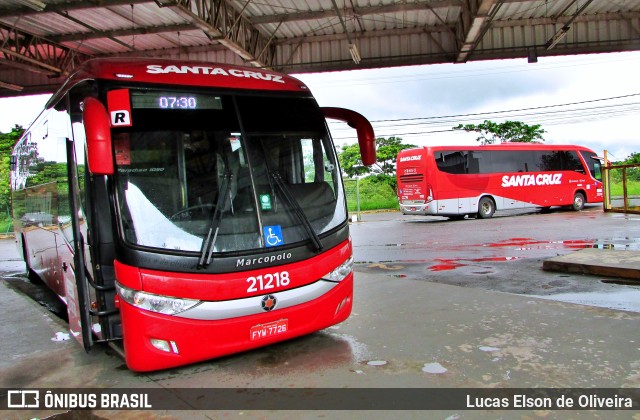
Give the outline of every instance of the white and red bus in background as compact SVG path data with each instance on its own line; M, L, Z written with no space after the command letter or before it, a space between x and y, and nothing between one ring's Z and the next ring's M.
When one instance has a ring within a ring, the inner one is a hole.
M603 201L603 191L600 161L592 150L579 146L533 144L529 143L505 143L497 145L471 146L436 146L402 150L397 156L397 176L399 205L403 214L430 215L446 216L453 219L469 217L490 218L498 210L538 207L545 209L554 206L568 206L580 211L586 203L598 203Z
M351 312L353 293L352 253L345 197L338 161L325 118L340 119L357 129L364 164L375 162L375 137L370 123L358 113L340 108L320 108L305 85L292 77L266 70L210 63L135 59L97 59L84 63L51 98L43 112L18 141L11 158L13 207L16 241L31 275L39 277L67 303L70 332L89 350L95 342L123 341L125 361L131 370L146 371L167 368L238 352L317 331L345 320Z

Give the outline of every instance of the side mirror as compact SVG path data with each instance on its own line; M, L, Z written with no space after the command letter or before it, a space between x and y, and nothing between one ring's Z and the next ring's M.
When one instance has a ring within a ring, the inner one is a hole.
M112 145L110 130L110 120L105 107L101 102L94 98L88 96L83 103L83 122L86 135L88 163L88 168L91 174L98 175L112 175L114 172L114 167Z
M375 134L370 122L362 115L354 111L345 108L325 107L320 107L321 110L326 118L339 120L345 122L357 131L358 141L363 164L368 166L376 162Z

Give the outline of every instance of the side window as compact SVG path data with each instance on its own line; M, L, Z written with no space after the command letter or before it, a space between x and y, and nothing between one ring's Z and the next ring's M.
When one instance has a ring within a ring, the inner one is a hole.
M74 144L75 156L77 168L78 183L81 202L81 205L83 212L86 207L85 184L85 179L86 175L85 170L86 163L85 152L86 138L83 124L79 123L73 123L72 129Z
M302 138L301 140L302 156L304 168L304 183L320 182L332 179L335 168L336 170L335 164L332 163L324 150L323 145L320 139Z
M602 173L602 165L600 161L593 158L593 162L594 168L592 174L592 175L596 180L601 181L603 180Z
M558 171L562 170L562 152L556 151L549 151L545 152L541 152L538 165L540 171Z
M534 172L539 170L537 166L538 160L537 152L533 151L521 151L521 162L524 166L524 172Z
M576 152L574 151L549 151L541 153L539 160L539 166L541 171L575 171L585 173L583 166Z
M468 165L467 172L470 174L477 174L482 173L481 169L484 163L485 152L477 151L472 151L468 153Z
M435 152L436 164L439 170L446 173L455 174L463 174L467 173L467 152L457 151L445 151L436 153Z
M501 151L493 151L486 153L488 158L486 162L483 162L482 171L484 173L522 172L526 171L525 155L518 151Z
M56 150L55 163L51 163L51 168L55 174L55 180L57 196L57 224L67 241L73 243L73 232L71 220L72 215L71 210L69 183L68 174L67 149L67 138L71 137L69 130L71 126L69 116L65 111L60 111L52 110L48 122L47 137L42 142L48 141L56 145Z
M29 140L24 144L27 153L22 155L20 159L21 172L24 172L25 179L24 184L26 188L24 213L22 217L25 225L50 226L58 225L62 226L70 223L70 214L66 153L66 137L63 132L66 114L51 110L39 121L35 124L30 134Z
M301 139L301 145L302 155L304 170L304 182L307 183L314 182L316 178L316 165L314 153L314 145L312 139Z
M36 165L37 155L37 144L32 141L31 132L27 132L16 146L14 153L16 156L16 166L12 178L12 188L15 190L23 190L26 186L28 178L31 174L32 166Z
M597 180L602 181L602 172L601 163L599 159L593 154L589 152L581 151L580 153L585 162L591 176Z
M585 170L576 152L574 151L563 152L563 159L564 157L563 166L563 170L575 171L581 173L586 174Z

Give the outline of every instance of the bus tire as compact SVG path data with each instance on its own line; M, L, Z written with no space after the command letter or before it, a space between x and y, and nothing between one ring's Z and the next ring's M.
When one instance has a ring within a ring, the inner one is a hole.
M580 211L584 209L585 203L585 197L583 193L581 192L577 192L574 194L572 208L575 211Z
M492 217L496 210L495 203L491 197L485 196L480 199L478 206L478 211L477 216L481 219L487 219Z

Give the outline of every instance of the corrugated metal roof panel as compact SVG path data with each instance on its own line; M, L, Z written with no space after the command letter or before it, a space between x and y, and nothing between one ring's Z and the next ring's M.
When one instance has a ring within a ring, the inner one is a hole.
M191 2L189 11L148 0L114 0L93 6L88 2L60 0L39 0L47 5L44 12L37 13L14 0L0 0L0 40L6 45L20 44L23 49L10 54L5 52L4 63L0 61L0 70L10 61L20 60L25 69L46 58L30 56L36 49L49 51L47 57L60 57L68 53L65 48L92 56L125 55L177 56L190 58L207 57L237 63L252 62L251 57L260 56L263 65L286 71L345 69L525 56L535 46L539 55L566 54L640 49L640 0L594 0L576 17L586 0L494 0L487 11L488 19L475 15L475 10L465 10L467 2L452 0L337 0L337 13L332 0L273 0L267 1L228 0L220 4L233 6L234 16L198 15L200 5L208 1ZM221 43L204 33L208 24L211 34L215 34L217 22L225 22L221 27L233 29ZM567 33L551 50L543 46L565 26L569 26ZM355 43L362 58L359 64L354 64L348 49L349 41ZM255 31L242 32L244 23L252 23ZM7 84L19 78L13 73L8 73ZM34 40L28 34L44 38Z

